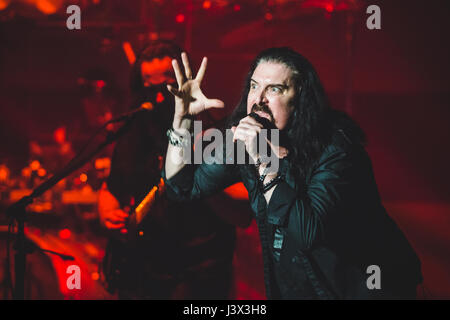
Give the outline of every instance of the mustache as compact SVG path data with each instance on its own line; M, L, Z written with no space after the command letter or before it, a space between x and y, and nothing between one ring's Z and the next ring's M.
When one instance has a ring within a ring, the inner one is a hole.
M270 120L273 124L275 122L274 119L273 115L271 111L267 105L264 105L254 104L251 109L251 112L255 112L253 113L260 111L265 113L269 115L270 119Z

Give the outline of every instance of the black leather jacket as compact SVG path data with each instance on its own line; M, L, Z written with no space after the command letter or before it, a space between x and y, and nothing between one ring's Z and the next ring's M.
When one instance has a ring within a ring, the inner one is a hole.
M361 299L384 298L414 298L416 286L422 281L420 262L416 254L399 228L386 212L381 202L374 177L371 162L364 148L349 141L342 130L335 134L332 142L324 151L313 171L308 176L305 196L299 196L297 184L291 172L289 160L285 158L280 163L280 170L283 180L276 187L268 205L258 186L255 169L248 165L201 164L197 166L187 165L177 175L166 181L169 198L182 201L200 198L213 194L238 181L242 181L248 191L250 203L258 223L263 252L266 294L269 299ZM367 283L369 276L366 269L372 265L380 266L381 275L381 289L369 289Z

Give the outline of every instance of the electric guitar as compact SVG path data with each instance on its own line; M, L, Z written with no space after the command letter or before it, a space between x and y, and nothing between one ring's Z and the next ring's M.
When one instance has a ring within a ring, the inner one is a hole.
M134 243L144 236L143 222L158 201L158 197L163 194L165 189L164 181L161 177L159 184L152 187L144 198L132 211L129 217L126 227L118 231L116 229L110 233L114 241L109 242L105 252L105 256L102 262L101 271L103 284L108 291L113 294L123 281L121 278L123 272L129 272L133 269L132 258L130 261L130 254L133 254L131 249Z
M135 206L132 210L129 217L126 227L114 232L113 237L125 243L129 243L134 241L140 237L144 236L144 231L142 227L142 223L151 211L155 204L159 196L163 194L165 188L164 181L161 177L159 184L152 187L152 188L138 205Z

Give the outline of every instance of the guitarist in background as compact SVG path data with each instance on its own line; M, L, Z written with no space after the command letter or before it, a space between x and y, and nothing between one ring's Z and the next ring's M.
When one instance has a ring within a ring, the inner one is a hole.
M132 71L131 87L134 101L132 105L133 109L145 104L150 111L141 113L129 123L127 132L118 140L113 153L110 176L100 190L98 206L101 225L110 230L111 236L107 246L102 272L111 293L118 292L119 299L229 299L232 282L232 264L235 242L235 227L218 217L206 203L201 202L186 204L168 202L160 185L157 192L156 200L135 234L127 230L127 225L135 207L143 200L152 188L160 183L160 174L167 145L166 131L170 127L174 106L173 98L166 88L166 84L175 82L171 60L180 57L181 49L173 44L165 41L156 41L145 47L137 58Z

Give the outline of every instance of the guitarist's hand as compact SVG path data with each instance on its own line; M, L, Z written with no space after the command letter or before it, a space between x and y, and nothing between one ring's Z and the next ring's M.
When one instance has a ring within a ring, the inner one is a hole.
M101 225L108 229L112 229L114 230L124 228L126 224L127 220L129 216L128 210L122 210L118 201L109 191L106 187L106 185L103 185L99 193L98 206L99 217Z

